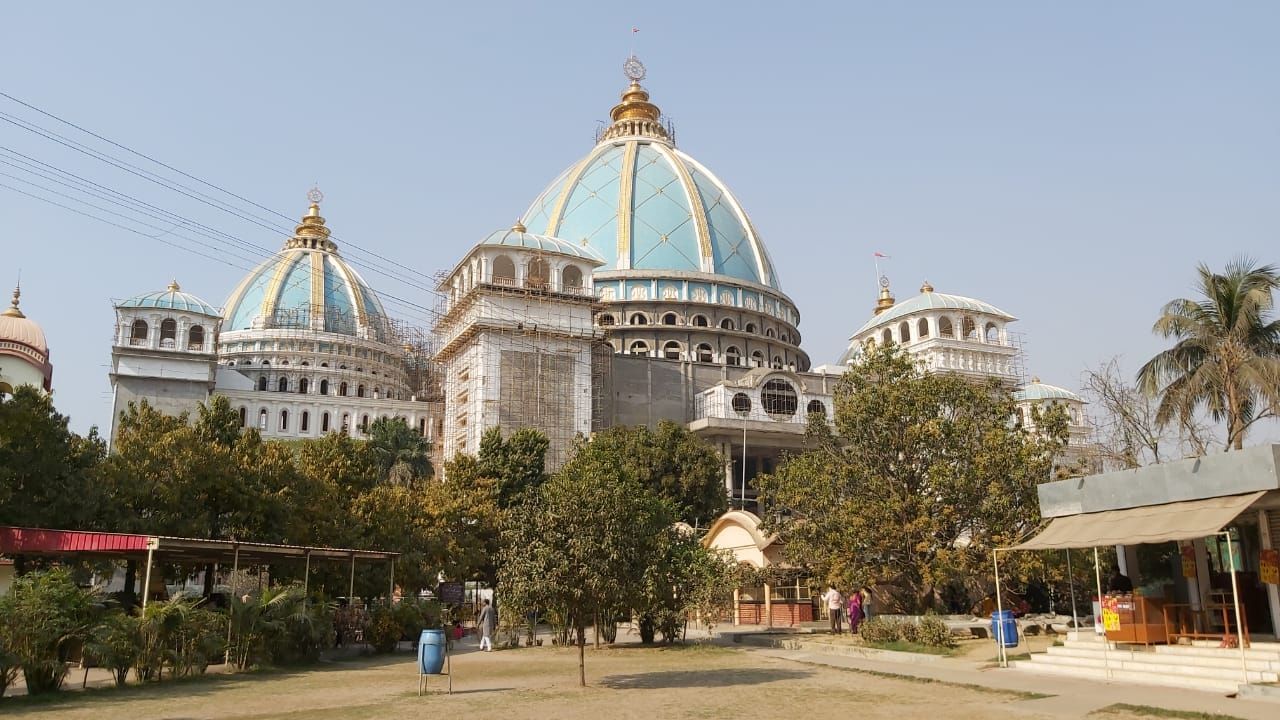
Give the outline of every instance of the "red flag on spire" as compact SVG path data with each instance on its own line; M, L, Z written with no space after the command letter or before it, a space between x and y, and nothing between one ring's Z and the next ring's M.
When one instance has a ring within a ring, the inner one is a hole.
M876 251L875 253L874 251L874 257L888 259L891 257L880 252Z
M631 32L634 34L639 32L639 28L637 27L633 27Z

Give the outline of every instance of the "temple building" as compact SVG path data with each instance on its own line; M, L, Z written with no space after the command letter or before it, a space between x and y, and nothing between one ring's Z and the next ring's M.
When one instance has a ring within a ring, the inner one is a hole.
M12 395L17 388L27 384L47 392L52 392L52 367L49 348L43 331L39 324L27 317L20 308L21 288L15 287L9 307L0 313L0 396Z

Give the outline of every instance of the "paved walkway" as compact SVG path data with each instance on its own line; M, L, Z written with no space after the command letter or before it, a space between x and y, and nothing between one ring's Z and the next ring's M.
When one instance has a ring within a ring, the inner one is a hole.
M984 669L960 660L913 664L891 662L799 650L789 650L734 644L747 652L781 659L860 671L886 673L955 684L976 685L999 690L1047 694L1053 697L1015 701L1012 706L1056 717L1081 718L1099 709L1115 704L1145 705L1174 710L1220 714L1248 720L1274 720L1280 716L1280 706L1272 702L1231 698L1209 692L1042 675L997 668Z

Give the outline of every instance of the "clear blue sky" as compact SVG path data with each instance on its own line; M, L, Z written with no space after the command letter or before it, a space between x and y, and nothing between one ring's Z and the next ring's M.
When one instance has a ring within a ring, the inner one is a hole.
M0 89L294 218L305 210L305 192L317 181L325 193L324 214L348 257L353 243L426 275L448 268L477 239L512 222L558 171L583 155L624 84L620 68L632 42L650 71L645 84L677 128L679 145L714 171L736 192L769 246L786 290L800 307L804 345L816 363L834 362L875 301L873 251L894 256L884 267L901 299L928 278L938 290L982 298L1018 316L1033 374L1074 389L1084 368L1120 354L1129 370L1163 346L1148 331L1163 301L1190 292L1196 262L1220 266L1238 252L1280 263L1280 95L1278 91L1280 2L924 3L452 3L447 5L339 3L21 3L6 7L0 34ZM219 307L243 271L0 189L0 285L8 291L21 267L25 311L44 326L54 350L56 401L78 430L109 423L111 299L163 288L171 278ZM234 218L0 122L0 144L274 251L284 235ZM426 292L365 270L375 288L423 306L435 302ZM0 111L68 131L0 97ZM218 245L166 238L223 257ZM393 313L426 323L423 313L392 304Z

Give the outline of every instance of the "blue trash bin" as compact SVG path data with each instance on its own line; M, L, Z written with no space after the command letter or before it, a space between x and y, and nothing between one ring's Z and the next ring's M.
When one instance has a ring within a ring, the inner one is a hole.
M421 634L418 649L418 657L421 674L440 674L444 667L446 652L446 638L444 629L424 629Z
M1003 647L1008 648L1017 647L1019 643L1018 636L1018 629L1012 611L1008 610L994 611L991 617L991 629L992 637L999 645L1003 638Z

